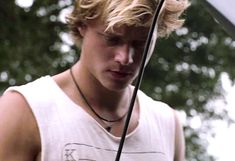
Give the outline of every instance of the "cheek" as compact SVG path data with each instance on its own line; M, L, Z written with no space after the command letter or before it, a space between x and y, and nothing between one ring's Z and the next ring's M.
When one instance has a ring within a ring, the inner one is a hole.
M107 52L103 44L100 42L96 40L95 41L89 42L87 42L86 49L88 56L89 54L89 59L99 61L101 61L108 58L106 58L107 56L106 52L107 54Z
M115 54L116 49L113 47L108 47L107 45L103 44L101 45L100 46L100 51L99 49L100 53L100 57L102 60L107 62L108 64L108 61L113 60L114 60Z
M92 54L90 56L90 60L91 58L94 64L92 65L95 66L98 68L104 68L109 65L112 61L110 60L113 60L113 53L112 55L113 50L106 47L102 45L98 45L96 46L92 49L90 50L92 50Z
M143 53L141 52L136 52L134 55L133 60L134 58L134 63L136 64L140 64L142 57Z

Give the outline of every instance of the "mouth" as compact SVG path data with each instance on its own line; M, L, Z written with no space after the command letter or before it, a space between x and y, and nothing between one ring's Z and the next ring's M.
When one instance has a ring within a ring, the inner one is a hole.
M126 79L132 76L134 74L132 72L120 71L111 70L109 71L112 77L112 78L117 79Z

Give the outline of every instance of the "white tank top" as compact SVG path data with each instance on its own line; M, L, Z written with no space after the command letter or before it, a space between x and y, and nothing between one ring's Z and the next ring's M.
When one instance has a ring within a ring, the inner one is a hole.
M41 140L41 161L114 161L117 151L120 139L107 132L103 127L80 107L71 100L60 88L50 76L45 76L35 81L21 86L11 87L6 91L13 90L17 91L24 96L31 108L36 119L39 128ZM175 136L175 126L173 110L164 103L155 101L148 97L142 92L138 90L138 99L140 106L140 116L137 128L131 133L127 135L120 161L173 161Z

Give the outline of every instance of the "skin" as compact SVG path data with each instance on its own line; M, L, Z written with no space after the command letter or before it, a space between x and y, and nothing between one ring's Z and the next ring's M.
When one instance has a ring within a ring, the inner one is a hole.
M105 26L96 22L92 22L85 26L77 27L83 37L80 59L72 68L76 80L87 99L94 109L105 118L110 119L121 118L127 111L131 95L131 90L129 86L135 78L138 72L144 45L148 30L147 28L132 28L123 26L115 30L115 34L104 32ZM36 121L29 106L23 96L16 92L8 92L0 98L0 160L15 161L40 161L41 144L39 132ZM83 108L88 113L96 119L101 125L105 126L103 122L96 118L93 113L89 109L76 88L74 83L68 70L52 77L59 86L72 100ZM175 161L184 161L184 146L182 128L176 116L176 141ZM138 100L134 106L134 111L131 119L128 134L138 126L139 111ZM125 121L123 120L113 126L111 133L116 136L121 136L122 131Z

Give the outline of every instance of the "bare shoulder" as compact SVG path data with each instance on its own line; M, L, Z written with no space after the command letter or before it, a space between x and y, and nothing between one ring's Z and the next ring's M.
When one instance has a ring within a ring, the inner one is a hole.
M185 161L185 141L183 129L182 124L176 111L174 109L175 125L175 156L174 161Z
M35 161L37 156L40 152L40 138L36 122L32 113L26 101L22 95L17 92L8 92L0 97L0 119L1 117L0 126L0 160L16 161Z

